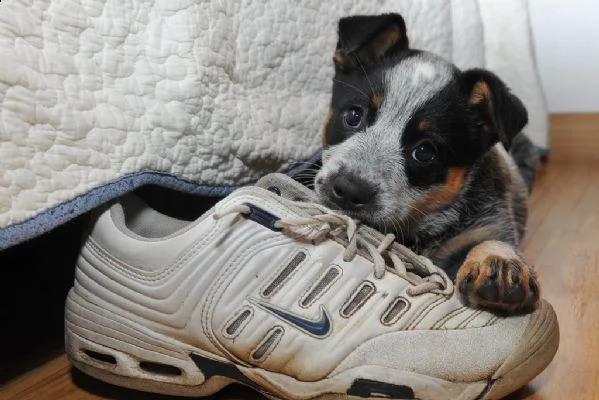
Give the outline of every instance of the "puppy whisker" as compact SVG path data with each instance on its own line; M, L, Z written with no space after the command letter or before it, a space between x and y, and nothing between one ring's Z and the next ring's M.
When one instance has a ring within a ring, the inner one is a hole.
M290 168L303 167L305 166L307 168L314 168L312 169L318 168L318 164L314 163L302 162L290 162L289 165Z
M397 235L398 233L401 235L401 239L402 243L404 239L404 234L402 229L401 228L401 224L399 220L394 215L387 219L390 221L393 227L393 229L396 235L396 239L400 239Z
M371 91L371 95L374 96L375 94L375 90L373 85L362 63L358 55L356 55L356 59L360 67L361 68L368 83Z
M300 173L296 175L294 175L294 178L305 178L314 179L316 175L315 173L310 172L308 173Z
M369 99L370 98L367 93L363 91L357 87L353 85L335 78L332 80L334 81L347 86L355 90L364 96L364 97Z
M420 214L421 216L426 217L427 215L426 213L415 206L411 205L408 205L409 209L414 211Z

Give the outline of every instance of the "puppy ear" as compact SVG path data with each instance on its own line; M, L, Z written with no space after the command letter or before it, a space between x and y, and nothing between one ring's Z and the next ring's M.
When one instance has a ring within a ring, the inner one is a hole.
M489 133L489 146L500 140L506 149L510 148L513 137L519 133L529 121L527 111L521 100L514 95L499 77L488 71L480 69L473 69L464 72L463 77L468 91L469 101L472 108L482 119L485 131Z
M340 19L338 27L338 42L334 58L336 70L347 71L360 66L368 66L380 58L408 48L409 44L404 20L400 14L385 14L374 16L353 16Z

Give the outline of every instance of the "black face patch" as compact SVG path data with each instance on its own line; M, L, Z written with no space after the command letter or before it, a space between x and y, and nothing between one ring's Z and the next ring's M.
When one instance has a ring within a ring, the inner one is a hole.
M402 60L421 53L419 51L411 50L406 50L392 57L380 60L378 64L366 66L348 71L337 71L333 80L332 100L330 105L331 115L326 120L324 130L324 145L335 145L340 143L356 133L362 132L376 121L377 116L385 97L384 72ZM352 126L348 124L345 117L353 109L359 109L362 113L362 124L358 126Z
M457 78L452 80L438 93L416 111L408 123L401 137L401 144L405 161L406 173L411 185L421 188L444 183L447 177L448 170L452 167L462 167L473 164L482 154L477 135L477 121L472 116L468 108L467 99L462 89L460 80ZM429 157L430 152L434 153L433 158Z
M325 145L334 145L343 141L352 135L364 130L368 126L374 122L378 108L372 100L377 94L374 90L375 85L380 87L381 81L380 75L378 76L371 74L367 78L357 72L350 74L337 74L334 80L331 107L333 111L325 132ZM360 123L356 125L350 123L356 120L355 115L360 114Z

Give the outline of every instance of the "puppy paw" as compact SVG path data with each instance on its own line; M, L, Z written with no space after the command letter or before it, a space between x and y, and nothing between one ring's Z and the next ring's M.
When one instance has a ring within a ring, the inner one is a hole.
M535 272L517 252L512 246L506 243L495 241L485 241L472 249L468 254L465 261L458 271L456 285L463 299L468 305L512 313L530 312L536 308L540 300L539 287Z

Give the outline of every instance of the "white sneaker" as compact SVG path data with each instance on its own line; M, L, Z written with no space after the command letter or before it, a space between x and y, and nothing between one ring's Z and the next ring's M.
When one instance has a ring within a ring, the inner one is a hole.
M307 399L349 397L438 400L461 399L497 399L526 384L550 363L558 347L559 333L555 312L545 301L533 314L505 317L463 306L444 272L378 232L366 227L357 227L353 220L310 202L312 193L282 175L267 176L257 187L240 188L194 222L179 221L149 208L133 197L124 198L99 216L85 242L77 266L75 283L66 302L66 349L74 366L103 381L131 388L173 395L207 396L233 382L245 384L273 398Z

